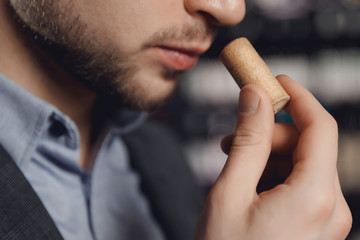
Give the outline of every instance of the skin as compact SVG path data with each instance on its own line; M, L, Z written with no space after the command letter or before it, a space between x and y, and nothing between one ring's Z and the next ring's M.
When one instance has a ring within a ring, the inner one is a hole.
M210 16L213 7L232 12L239 15L232 21L224 19L220 24L228 24L239 21L244 16L244 4L240 2L235 4L223 3L219 6L215 3L205 4L202 9L191 3L182 3L181 1L153 2L146 1L136 2L130 0L116 1L106 4L100 1L87 1L83 0L75 1L65 0L61 1L23 0L11 0L12 6L23 21L34 31L38 33L39 38L45 39L53 44L57 44L68 53L70 57L55 54L63 65L67 61L71 62L64 67L81 80L96 90L105 90L107 94L118 95L134 107L149 109L158 105L171 93L175 86L176 80L182 71L178 69L173 69L158 61L156 46L175 46L181 48L194 48L203 51L207 50L213 40L215 28L217 24L216 15ZM206 7L210 8L208 14L199 14L198 11L206 11ZM52 20L49 25L48 16L52 16ZM76 65L76 69L70 67ZM153 91L147 91L148 87Z
M219 25L232 25L237 23L244 17L245 7L243 1L162 1L109 1L108 5L101 1L72 1L13 0L1 2L1 13L2 35L1 44L2 59L0 63L1 72L35 95L55 105L76 122L82 139L81 153L79 164L85 168L91 167L93 163L90 138L92 130L92 118L94 102L100 94L110 98L107 104L124 105L148 110L162 103L171 93L176 85L181 69L172 68L160 61L159 46L170 46L191 49L202 52L208 49L214 37L214 28ZM36 38L40 40L40 45L33 41L34 36L25 34L21 26L17 26L11 7L27 28L36 33ZM43 46L49 43L57 48L50 53ZM88 72L88 74L79 74L79 72Z
M236 24L243 19L245 9L244 2L235 0L138 0L101 1L93 0L61 0L52 2L39 0L11 0L0 2L0 72L33 94L57 107L71 118L78 126L81 138L81 154L78 164L87 170L93 165L91 136L95 126L93 120L95 102L100 97L106 96L108 105L127 105L135 108L150 109L164 101L171 93L176 85L177 79L184 68L166 63L162 60L163 46L190 49L198 54L208 49L213 39L215 26ZM286 108L296 122L294 126L275 124L270 101L262 89L253 85L245 87L240 96L238 122L234 135L224 139L222 147L229 155L226 165L211 191L196 230L195 239L345 239L351 227L351 215L341 192L336 169L337 153L337 124L309 92L287 77L282 76L278 78L292 99ZM292 156L286 162L292 165L284 182L260 193L255 190L271 152Z
M256 85L249 85L243 88L240 95L238 121L234 134L225 138L222 143L222 147L228 158L225 166L210 192L197 228L195 239L285 239L316 239L320 240L332 239L336 240L345 239L351 228L351 214L341 191L336 167L338 135L336 122L331 116L309 92L287 76L278 76L278 79L291 98L285 109L293 118L295 125L275 124L271 101L264 91ZM278 184L265 191L258 192L257 187L267 163L272 160L270 153L280 154L289 157L286 162L292 165L290 170L283 183Z

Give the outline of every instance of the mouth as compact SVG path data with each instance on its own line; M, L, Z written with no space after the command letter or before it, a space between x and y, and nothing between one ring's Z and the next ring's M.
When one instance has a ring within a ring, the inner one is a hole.
M173 46L161 45L159 45L154 47L158 55L160 62L166 65L166 66L178 71L185 71L190 69L196 65L199 59L199 56L207 50L209 48L185 48Z

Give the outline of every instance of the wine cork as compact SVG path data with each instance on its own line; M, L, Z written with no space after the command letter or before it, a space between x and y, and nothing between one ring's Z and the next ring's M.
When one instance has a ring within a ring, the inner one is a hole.
M241 88L247 84L253 83L263 88L270 97L273 106L274 114L278 113L287 103L290 99L290 96L288 95L274 76L269 68L256 51L248 40L243 37L234 40L227 45L222 51L220 55L220 59L228 70L239 86Z

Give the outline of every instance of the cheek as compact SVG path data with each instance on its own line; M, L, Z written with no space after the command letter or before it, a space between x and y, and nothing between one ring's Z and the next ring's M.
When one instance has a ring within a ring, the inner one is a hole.
M167 0L169 1L157 0L153 1L145 0L80 0L79 7L81 14L82 21L87 23L89 29L96 34L100 41L115 44L124 52L136 52L158 30L169 26L182 24L185 16L185 12L182 5L182 1Z
M141 36L144 31L144 23L142 22L138 12L134 11L130 4L125 9L122 5L122 1L107 1L109 0L97 1L93 0L86 3L82 4L80 9L82 21L87 24L88 29L97 38L99 42L110 42L115 43L122 48L126 47L126 51L132 51L135 46L140 44L141 40ZM138 1L133 1L132 5L133 5Z

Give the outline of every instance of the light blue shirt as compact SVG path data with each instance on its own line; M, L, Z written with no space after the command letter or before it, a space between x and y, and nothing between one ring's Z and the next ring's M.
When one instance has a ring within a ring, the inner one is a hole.
M32 95L0 74L0 142L20 168L42 201L65 240L117 240L121 239L136 240L149 239L153 240L164 239L161 231L151 214L147 201L139 189L139 175L130 168L127 150L120 136L132 130L143 121L144 115L123 110L118 112L117 118L109 120L108 131L99 145L94 167L90 173L85 171L78 165L80 137L75 123L53 106Z

